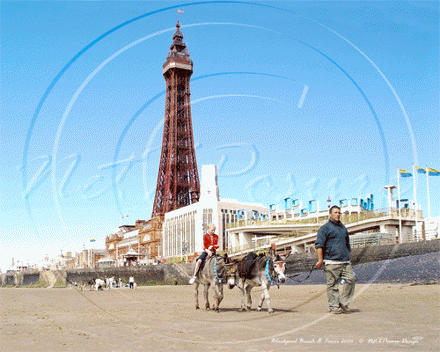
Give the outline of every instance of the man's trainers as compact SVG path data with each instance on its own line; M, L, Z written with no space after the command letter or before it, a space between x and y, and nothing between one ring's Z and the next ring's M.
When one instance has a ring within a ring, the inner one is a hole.
M195 281L197 277L195 276L194 276L190 279L189 284L194 284Z
M347 314L351 313L351 309L347 307L349 306L345 305L344 305L340 303L340 311L341 309L343 313Z
M339 308L334 308L336 309L330 309L330 313L335 314L341 314L342 312L343 311Z

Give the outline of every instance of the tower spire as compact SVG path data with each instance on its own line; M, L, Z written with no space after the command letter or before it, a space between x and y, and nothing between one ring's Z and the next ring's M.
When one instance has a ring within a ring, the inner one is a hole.
M180 23L181 22L177 21L176 26L176 30L173 36L173 42L170 47L170 50L166 58L166 63L164 64L164 68L168 62L173 58L186 60L190 62L191 66L191 74L192 72L192 67L193 63L191 59L190 60L190 55L187 48L186 47L186 43L183 42L183 37L184 37L181 31L180 30Z
M190 93L190 80L193 70L193 64L183 39L179 21L177 21L172 43L163 67L163 73L166 83L165 114L162 147L152 217L177 209L195 202L200 192L200 186L194 144L191 112Z

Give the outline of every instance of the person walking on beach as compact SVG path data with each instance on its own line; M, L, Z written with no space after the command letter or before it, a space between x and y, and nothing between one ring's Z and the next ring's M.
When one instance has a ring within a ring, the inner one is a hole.
M193 276L188 283L193 284L197 278L197 274L201 265L206 259L216 254L216 249L220 248L219 247L218 242L218 237L215 233L216 226L211 223L208 226L208 232L203 237L203 251L197 260Z
M129 287L130 289L134 289L134 278L135 277L131 276L129 278Z
M351 301L355 288L355 277L350 260L349 255L351 250L347 228L340 222L341 210L339 206L332 206L329 210L329 221L319 229L315 245L317 251L318 261L316 265L319 270L323 266L327 282L327 295L330 312L334 314L347 313L351 312L348 306ZM339 294L339 289L338 285L341 279L345 281L341 294Z

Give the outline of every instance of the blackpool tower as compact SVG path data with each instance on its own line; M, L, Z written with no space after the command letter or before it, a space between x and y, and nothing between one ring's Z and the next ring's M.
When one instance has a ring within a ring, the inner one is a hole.
M163 65L163 73L166 83L166 94L164 124L162 145L152 217L153 218L197 201L200 190L200 186L195 152L192 123L190 96L190 78L193 72L193 64L183 39L179 21L177 21L176 28L170 50Z

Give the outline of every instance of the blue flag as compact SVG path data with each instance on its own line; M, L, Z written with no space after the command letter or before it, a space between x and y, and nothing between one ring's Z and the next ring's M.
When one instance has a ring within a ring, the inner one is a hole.
M399 175L402 177L412 177L412 174L407 171L406 171L402 169L398 169Z
M415 165L414 164L415 171L418 173L426 174L426 171L422 168Z
M440 176L440 171L436 170L432 168L427 167L428 175L429 176Z

